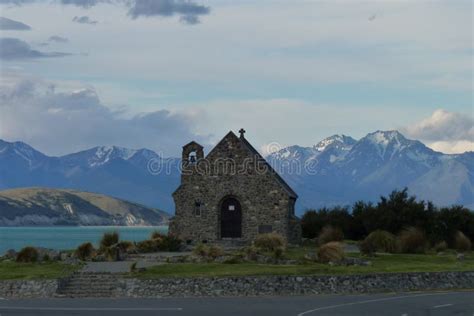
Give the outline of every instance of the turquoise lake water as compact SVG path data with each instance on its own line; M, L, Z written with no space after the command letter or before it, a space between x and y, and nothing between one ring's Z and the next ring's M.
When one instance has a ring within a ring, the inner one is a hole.
M115 231L119 232L121 240L139 241L144 240L149 238L152 232L157 230L164 233L168 230L168 226L142 227L117 227L105 226L83 227L60 227L55 226L51 227L0 227L0 255L9 249L13 249L18 250L26 246L31 246L42 247L59 250L73 249L85 242L91 242L97 245L104 232L111 232Z

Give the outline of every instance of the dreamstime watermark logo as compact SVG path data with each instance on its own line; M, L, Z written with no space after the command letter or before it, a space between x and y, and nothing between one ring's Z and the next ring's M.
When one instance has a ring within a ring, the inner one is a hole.
M155 176L160 175L170 175L178 173L185 175L225 175L229 176L236 175L248 175L263 174L274 171L282 176L287 175L313 175L320 172L319 165L319 160L315 157L310 157L306 159L297 152L282 152L283 146L277 142L272 142L267 144L264 150L268 155L266 160L259 154L246 155L241 153L229 153L227 157L196 158L195 153L191 153L188 159L184 160L177 158L164 158L160 155L147 159L147 169L149 173Z

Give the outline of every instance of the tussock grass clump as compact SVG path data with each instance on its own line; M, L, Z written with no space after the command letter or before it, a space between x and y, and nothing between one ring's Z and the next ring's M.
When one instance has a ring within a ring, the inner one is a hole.
M443 241L436 243L433 248L436 252L442 252L447 250L448 246L446 241Z
M428 244L427 239L423 231L415 227L408 227L400 232L398 238L400 246L401 253L425 253Z
M381 230L377 230L370 233L363 241L359 243L359 248L361 252L366 255L372 255L376 252L395 253L398 251L398 246L397 241L395 236L389 232Z
M281 249L285 250L286 248L286 243L283 237L280 235L276 233L269 233L265 234L262 234L258 235L254 242L255 247L259 248L260 250L264 251L273 252L278 250L276 249Z
M101 249L105 248L108 248L118 243L119 241L119 236L118 232L107 232L109 233L104 233L102 238L100 242L100 247Z
M463 232L459 231L458 230L455 234L454 242L455 246L455 249L462 252L471 250L472 245L470 240Z
M325 244L319 247L318 252L317 250L318 261L322 263L334 262L338 262L344 259L345 258L345 254L344 250L343 245L341 242L337 242L333 241Z
M181 250L182 240L177 237L173 235L161 235L163 236L159 239L158 246L159 250L164 251L169 251L174 252L172 251L177 251Z
M154 240L146 240L135 243L136 248L139 253L147 253L156 252L158 249L157 242Z
M95 252L94 246L89 241L78 246L75 252L75 256L81 260L85 261L92 258Z
M318 244L321 245L334 241L343 241L344 239L344 235L341 229L330 225L328 225L323 227L319 235L318 236Z
M27 263L37 262L39 258L39 254L37 250L33 247L24 247L24 248L20 250L16 257L16 262Z

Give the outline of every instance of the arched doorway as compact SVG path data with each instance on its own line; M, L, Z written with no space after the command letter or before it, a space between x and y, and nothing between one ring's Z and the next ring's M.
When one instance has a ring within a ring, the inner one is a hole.
M236 198L232 197L227 197L222 200L221 206L220 220L221 230L221 238L241 238L242 234L242 215L241 206L239 202Z

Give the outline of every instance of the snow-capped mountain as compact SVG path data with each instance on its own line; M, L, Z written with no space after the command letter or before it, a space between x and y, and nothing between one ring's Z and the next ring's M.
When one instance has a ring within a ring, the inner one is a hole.
M297 210L300 215L306 208L337 205L347 205L359 200L375 200L394 189L409 188L410 192L423 199L431 200L441 206L459 203L474 209L474 152L455 155L446 155L432 150L419 141L407 139L397 131L375 131L358 140L344 135L334 135L308 147L295 145L284 148L267 156L267 160L274 167L299 195ZM0 140L0 189L37 186L73 189L101 193L136 202L170 212L175 211L171 194L179 184L179 159L163 159L153 151L146 149L130 149L113 146L98 147L60 157L50 157L21 142L10 143Z
M39 187L66 188L101 193L169 211L174 211L174 205L171 194L179 183L179 161L175 159L167 160L163 159L153 151L146 149L130 149L113 146L106 146L98 147L60 157L50 157L43 154L26 144L19 142L6 142L0 140L0 189L5 189L38 186ZM154 163L152 167L164 172L150 172L149 167L150 161Z
M457 155L446 155L432 150L419 141L406 139L399 131L377 131L367 135L358 141L351 138L336 135L326 139L311 147L290 146L266 157L272 164L300 195L300 209L339 204L350 204L358 200L374 200L396 188L408 187L412 193L423 199L429 199L439 205L462 204L472 208L474 204L474 152ZM301 173L294 167L290 170L286 166L295 166L295 158L301 168ZM290 164L289 159L293 159Z

